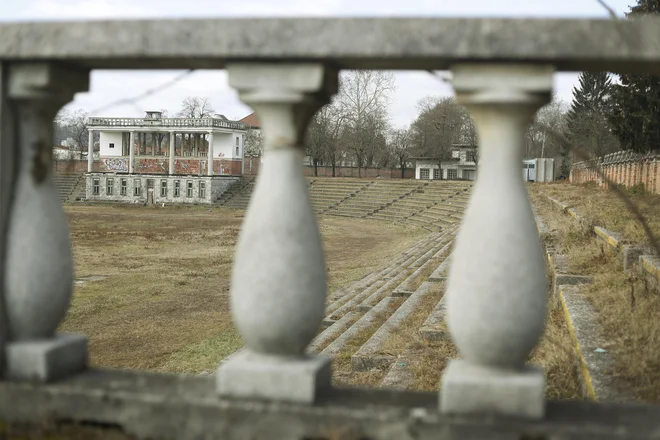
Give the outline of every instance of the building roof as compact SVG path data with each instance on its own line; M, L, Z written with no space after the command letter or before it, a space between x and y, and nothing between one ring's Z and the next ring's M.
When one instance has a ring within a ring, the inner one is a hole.
M253 128L260 128L261 126L260 122L258 118L254 112L250 114L239 120L239 122L241 122L247 125L248 127Z

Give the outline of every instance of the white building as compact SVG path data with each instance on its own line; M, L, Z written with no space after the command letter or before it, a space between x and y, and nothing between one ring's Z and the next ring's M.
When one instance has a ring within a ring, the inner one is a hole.
M426 157L420 157L414 158L416 163L415 178L425 180L476 180L477 174L476 147L470 146L462 146L456 145L451 152L451 159L443 160L440 167L436 158Z
M531 159L523 160L523 178L525 181L538 182L550 182L554 181L555 171L555 162L554 158L537 158L535 159Z
M149 111L144 118L119 118L89 117L88 124L90 151L95 130L99 132L99 160L95 160L88 150L88 198L102 200L138 201L142 198L156 202L162 201L193 202L210 202L220 189L227 187L226 182L220 184L218 179L232 177L237 178L243 174L243 151L246 126L242 122L230 121L220 115L204 118L163 118L161 112ZM140 181L137 177L144 178L145 192L127 187ZM201 191L187 191L193 186L197 189L197 180L203 177ZM119 180L125 187L117 192L112 184ZM179 177L185 177L186 191L175 190L183 185ZM161 191L154 191L154 184L157 180ZM181 197L182 193L195 196Z

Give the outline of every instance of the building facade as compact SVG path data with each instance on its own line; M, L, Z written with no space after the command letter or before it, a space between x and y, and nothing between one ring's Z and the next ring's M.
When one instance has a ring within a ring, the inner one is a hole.
M243 174L243 161L246 124L236 121L230 121L219 115L206 118L164 118L161 112L149 111L144 118L112 118L90 117L88 121L89 141L88 153L87 200L106 200L144 202L212 203L219 194ZM92 152L95 131L99 131L99 149L98 160L94 159Z
M476 153L477 151L475 147L467 147L457 146L451 150L451 159L440 161L441 166L437 164L439 162L436 158L426 157L420 157L414 158L415 162L415 178L422 180L476 180L477 174L477 164Z

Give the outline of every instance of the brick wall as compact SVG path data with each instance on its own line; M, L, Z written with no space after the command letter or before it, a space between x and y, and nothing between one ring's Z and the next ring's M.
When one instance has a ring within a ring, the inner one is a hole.
M599 158L592 161L575 163L572 167L569 179L571 183L580 183L595 182L602 187L607 187L607 182L599 177L596 171L600 167L603 175L616 184L628 187L643 184L646 191L653 193L660 194L660 154L642 155L627 151L622 151Z

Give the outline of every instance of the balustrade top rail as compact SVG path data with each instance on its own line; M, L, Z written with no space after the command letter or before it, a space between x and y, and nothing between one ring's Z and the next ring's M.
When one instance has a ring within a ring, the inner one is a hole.
M230 61L329 61L339 68L410 69L447 69L452 63L470 61L482 62L497 61L551 64L563 71L595 70L660 72L660 19L650 18L633 20L573 19L504 19L332 18L304 18L300 19L238 19L160 20L14 23L0 24L0 60L62 61L90 68L222 68Z
M214 118L119 118L97 117L89 117L87 126L92 127L111 127L115 126L120 127L209 127L241 130L245 130L246 126L240 122L230 121Z

